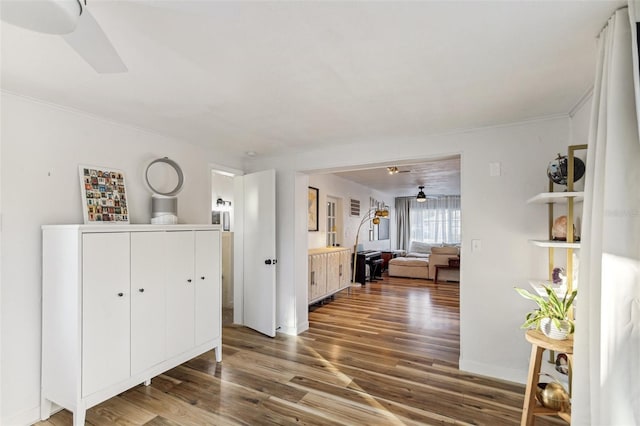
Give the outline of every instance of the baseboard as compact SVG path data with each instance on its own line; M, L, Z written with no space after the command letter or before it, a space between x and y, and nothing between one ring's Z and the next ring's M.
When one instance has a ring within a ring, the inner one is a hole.
M309 328L309 323L308 321L304 321L304 322L299 323L297 327L297 334L299 334L308 330Z
M297 331L295 327L289 327L281 326L277 328L276 331L278 333L295 336L297 334L296 330Z
M0 424L8 426L24 426L31 425L40 421L40 407L38 406L19 413L14 414L1 420Z
M501 367L498 367L492 364L487 364L470 361L466 361L460 358L459 365L459 369L462 371L498 379L523 384L525 384L527 380L527 376L528 372L525 370L514 369Z
M280 326L277 330L278 333L295 336L309 329L309 325L308 321L300 323L296 326L298 327L290 327Z

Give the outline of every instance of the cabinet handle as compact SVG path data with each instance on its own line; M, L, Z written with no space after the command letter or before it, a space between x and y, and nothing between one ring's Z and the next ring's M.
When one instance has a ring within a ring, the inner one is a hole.
M124 295L124 293L120 292L116 295L118 295L118 297L123 297Z
M143 293L145 291L144 288L140 288L139 291L141 293Z
M187 279L187 282L190 283L192 282L192 279Z
M314 285L315 283L315 271L312 271L311 274L311 285Z
M201 276L201 280L205 280L205 277L203 276Z

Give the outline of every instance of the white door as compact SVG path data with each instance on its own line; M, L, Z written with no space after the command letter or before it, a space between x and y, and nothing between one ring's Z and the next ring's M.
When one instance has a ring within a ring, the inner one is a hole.
M98 233L83 235L83 254L82 269L83 279L82 298L83 302L82 309L83 321L82 336L83 340L82 355L82 395L86 396L128 378L130 374L130 336L129 249L129 233Z
M166 279L165 262L165 232L131 232L131 364L132 376L165 360L165 283Z
M243 272L244 276L243 293L243 319L244 325L271 337L275 337L276 317L276 245L275 170L268 170L243 176L244 207L243 240Z
M221 243L219 231L195 231L195 344L199 345L219 337L221 326L221 271L220 267Z
M167 357L172 357L180 354L194 347L195 337L195 319L193 314L195 301L194 278L194 231L174 231L165 233L166 255L165 261L167 266L166 283L166 345Z

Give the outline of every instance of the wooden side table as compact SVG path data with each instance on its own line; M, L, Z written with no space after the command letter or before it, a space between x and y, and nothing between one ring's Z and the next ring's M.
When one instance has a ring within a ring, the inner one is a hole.
M459 270L460 268L460 258L458 257L452 257L448 259L448 264L446 265L435 265L434 284L436 284L437 289L439 269L450 269Z
M573 359L573 336L566 340L556 340L548 338L541 332L537 330L528 330L525 336L526 340L530 342L532 347L528 376L521 421L521 426L530 426L535 424L535 416L541 416L556 415L569 423L571 422L571 416L570 412L558 411L546 408L537 403L535 395L540 372L543 353L545 349L567 354L569 366L569 371L571 371Z

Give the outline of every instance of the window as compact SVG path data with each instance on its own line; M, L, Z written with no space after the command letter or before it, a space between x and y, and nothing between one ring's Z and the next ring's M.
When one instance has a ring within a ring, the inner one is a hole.
M428 197L427 202L419 203L414 199L410 200L409 219L411 234L411 240L428 243L461 243L461 225L460 196L438 196L436 197Z
M327 247L335 246L338 242L337 239L337 235L338 227L336 214L337 210L337 200L331 197L327 197L327 222L326 243Z

